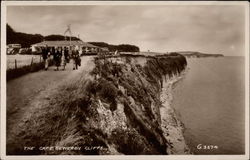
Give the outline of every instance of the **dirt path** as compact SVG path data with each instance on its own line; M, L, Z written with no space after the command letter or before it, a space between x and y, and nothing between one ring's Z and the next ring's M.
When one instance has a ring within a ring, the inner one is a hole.
M77 70L73 70L73 66L72 62L66 65L66 70L62 71L54 71L54 66L50 67L48 71L41 71L29 74L26 75L8 82L7 85L7 141L13 137L11 135L15 134L15 131L18 127L19 122L23 120L26 113L30 111L31 107L35 107L34 104L39 104L42 96L45 99L50 97L45 96L52 93L52 92L56 94L58 87L62 85L69 84L80 75L84 77L86 75L93 69L94 65L93 61L93 56L85 56L81 58L82 60L81 67Z

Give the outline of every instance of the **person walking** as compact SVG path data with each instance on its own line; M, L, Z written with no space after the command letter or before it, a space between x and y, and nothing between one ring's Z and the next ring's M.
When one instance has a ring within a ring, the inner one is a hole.
M58 71L59 69L59 67L61 63L61 56L62 56L60 48L57 48L55 49L54 60L56 67L55 71Z
M76 51L76 62L77 66L76 66L78 69L78 66L81 66L81 62L80 53L78 49Z
M64 47L64 52L65 58L67 63L69 63L70 60L69 51L67 47Z
M61 64L62 67L63 65L63 70L65 70L65 67L67 62L65 54L65 50L62 50Z
M73 64L73 70L77 69L76 70L79 68L77 67L81 65L81 61L78 49L75 47L72 52Z
M53 56L54 58L55 52L55 47L52 47L51 49L51 53Z
M49 64L50 52L50 48L49 50L48 46L46 46L46 55L45 66L45 70L48 70Z
M48 55L49 49L48 51L48 47L46 44L46 47L42 47L42 55L45 67L44 65L44 69L46 70L48 69Z
M76 63L75 59L76 55L76 49L73 47L71 55L72 60L73 64L73 70L77 69L76 68Z

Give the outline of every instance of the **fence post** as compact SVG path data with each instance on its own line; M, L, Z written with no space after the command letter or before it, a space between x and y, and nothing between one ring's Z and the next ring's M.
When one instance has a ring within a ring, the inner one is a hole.
M15 58L15 69L17 69L17 62Z
M33 58L32 56L31 65L32 67L33 62Z

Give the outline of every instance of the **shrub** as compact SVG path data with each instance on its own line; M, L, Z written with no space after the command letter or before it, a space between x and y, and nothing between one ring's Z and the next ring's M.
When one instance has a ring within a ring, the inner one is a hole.
M126 63L129 63L130 64L132 60L130 59L132 58L127 56L125 57Z
M111 102L115 99L118 93L118 89L110 82L104 79L102 79L98 84L99 94L101 97Z
M96 81L88 81L86 87L86 92L87 94L91 94L96 95L97 87Z
M118 145L118 151L125 154L126 155L146 154L151 154L156 153L152 147L153 146L150 146L144 136L139 133L134 129L125 131L120 130L116 130L114 135L113 135L115 143Z

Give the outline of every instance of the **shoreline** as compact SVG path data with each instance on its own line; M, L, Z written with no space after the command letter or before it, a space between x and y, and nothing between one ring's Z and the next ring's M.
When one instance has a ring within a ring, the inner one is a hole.
M64 81L60 85L55 88L49 87L42 92L37 93L30 103L26 107L25 113L20 115L20 121L17 125L16 133L9 137L8 142L7 151L8 155L22 154L25 155L57 155L64 154L85 155L89 154L100 155L116 155L120 154L129 155L153 155L188 154L189 150L182 135L182 123L179 121L170 105L171 96L165 97L166 103L169 103L169 107L163 107L167 104L162 103L160 95L162 91L168 93L174 84L181 76L186 66L186 62L185 57L176 54L165 57L156 57L143 60L134 59L130 57L114 57L105 59L101 57L86 61L82 71L74 72L74 81L70 80ZM72 150L68 151L54 150L39 150L40 147L45 147L48 146L102 146L106 150ZM174 74L178 74L165 83L163 78ZM34 147L34 150L23 150L23 146L27 146ZM91 63L93 68L83 69ZM91 79L84 79L87 75ZM52 92L48 95L43 94Z
M160 99L162 103L162 107L160 109L161 123L161 127L163 131L164 136L171 145L170 149L167 150L168 154L179 154L177 155L184 154L192 154L190 149L186 142L184 135L184 129L185 129L184 125L179 118L175 110L172 105L173 99L173 93L174 85L176 85L179 81L183 79L187 71L187 69L186 69L179 75L174 75L173 77L169 79L165 79L163 82L163 86L162 90L160 94Z

